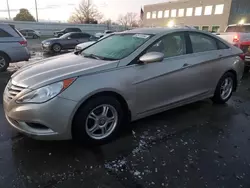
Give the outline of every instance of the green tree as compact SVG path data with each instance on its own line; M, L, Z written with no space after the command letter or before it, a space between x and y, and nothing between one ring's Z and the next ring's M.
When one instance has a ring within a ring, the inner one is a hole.
M31 21L35 22L36 21L35 19L30 13L27 9L22 8L21 10L20 8L20 11L13 20L16 21Z

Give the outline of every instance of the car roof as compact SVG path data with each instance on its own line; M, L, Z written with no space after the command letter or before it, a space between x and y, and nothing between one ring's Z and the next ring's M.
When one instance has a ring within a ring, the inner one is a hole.
M162 34L167 33L172 31L176 31L191 30L195 30L199 31L191 26L175 26L173 27L162 27L146 28L141 28L129 30L122 32L125 33L133 33L150 34Z
M70 32L68 33L65 34L77 34L82 33L84 32ZM84 34L85 34L86 33L84 33Z

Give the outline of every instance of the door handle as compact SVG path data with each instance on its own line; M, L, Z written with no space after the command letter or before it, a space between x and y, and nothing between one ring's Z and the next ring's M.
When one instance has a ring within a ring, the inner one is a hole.
M218 57L221 58L224 56L221 54L219 54Z

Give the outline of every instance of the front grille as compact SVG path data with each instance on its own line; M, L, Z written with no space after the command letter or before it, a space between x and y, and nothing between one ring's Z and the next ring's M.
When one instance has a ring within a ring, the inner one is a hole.
M9 82L6 89L6 97L10 100L12 99L24 89L27 87L24 87L12 82L13 81L9 81Z
M250 45L241 45L241 50L245 53L249 53L249 49Z

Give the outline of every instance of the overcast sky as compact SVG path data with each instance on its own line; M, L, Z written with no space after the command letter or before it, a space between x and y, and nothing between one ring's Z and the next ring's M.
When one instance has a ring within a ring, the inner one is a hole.
M151 4L161 2L165 2L168 0L90 0L97 5L99 9L103 14L106 20L107 19L117 20L117 18L120 14L124 14L127 12L135 12L139 14L141 6L148 4ZM39 18L46 20L56 20L67 21L69 17L72 13L81 0L37 0L39 11ZM16 10L21 8L25 8L29 9L33 16L35 17L35 0L9 0L9 6L11 10ZM0 0L0 18L8 18L8 13L1 10L7 10L6 0ZM16 15L17 11L11 11L11 16L12 18Z

